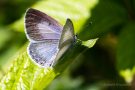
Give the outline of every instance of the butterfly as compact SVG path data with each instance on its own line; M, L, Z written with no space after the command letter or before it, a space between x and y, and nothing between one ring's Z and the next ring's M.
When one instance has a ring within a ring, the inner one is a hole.
M44 13L40 11L35 9L30 8L26 11L25 18L25 33L27 38L30 42L27 49L28 54L33 61L38 65L45 67L48 67L53 66L54 62L55 62L71 47L74 42L75 44L76 38L74 34L74 29L72 21L69 19L67 19L65 25L63 26L57 21L51 17Z

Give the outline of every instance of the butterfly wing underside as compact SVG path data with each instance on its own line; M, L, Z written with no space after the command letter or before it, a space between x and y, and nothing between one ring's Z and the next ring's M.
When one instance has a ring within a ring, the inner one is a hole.
M27 10L25 17L25 26L26 30L25 31L28 39L32 42L43 41L47 39L60 39L61 32L63 28L61 24L60 24L55 20L46 14L34 9L31 9L31 8Z
M74 29L72 21L69 19L67 19L66 23L63 28L61 36L59 43L59 48L61 48L65 46L69 45L75 41Z
M72 21L69 19L67 19L66 23L63 28L60 40L59 41L59 51L57 55L55 63L58 59L59 60L60 57L73 45L74 42L75 44L76 39L74 33L74 29Z

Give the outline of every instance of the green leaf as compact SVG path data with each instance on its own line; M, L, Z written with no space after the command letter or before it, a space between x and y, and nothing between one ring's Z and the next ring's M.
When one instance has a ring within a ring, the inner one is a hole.
M90 16L90 15L89 11L95 6L98 0L82 0L84 1L78 0L79 1L74 0L70 0L66 1L62 0L42 0L40 1L31 7L37 9L45 13L59 21L60 23L65 24L66 19L69 18L73 21L75 29L75 32L78 33L79 33L79 31L82 27L82 26L85 22ZM16 30L19 31L24 32L24 17L21 18L21 19L17 21L13 24L10 26L14 29L12 30ZM83 10L83 14L82 12Z
M82 43L78 41L75 45L68 50L60 59L57 64L53 67L44 67L44 68L39 66L32 61L29 57L26 51L26 46L15 56L12 63L10 64L11 66L9 70L5 76L2 79L0 83L0 89L5 90L18 90L22 89L29 90L41 90L47 86L55 77L64 71L66 67L70 65L71 62L75 60L76 56L83 51L81 44ZM7 66L9 66L8 64Z
M92 39L85 41L82 42L82 45L87 46L89 48L93 47L98 39L97 37L96 39Z
M25 38L24 33L16 32L12 32L14 31L9 30L9 28L5 27L6 28L1 28L0 31L0 37L1 35L0 42L0 69L3 69L3 65L4 67L5 65L13 55L14 54L18 51L21 46L22 48L22 43L23 45L25 40L26 42L26 36ZM3 71L0 71L1 72L6 72L2 70Z
M12 35L12 33L5 28L0 28L0 38L1 36L0 41L0 51L10 39Z
M7 66L11 65L10 69L9 70L5 76L2 79L0 83L0 89L5 90L18 90L22 89L29 90L41 90L47 86L55 77L64 71L67 66L71 66L70 65L75 59L84 49L82 45L81 46L81 41L79 41L63 55L55 66L51 68L51 67L46 68L48 67L43 68L39 66L38 66L33 62L32 61L27 54L26 47L26 46L17 54L15 56L12 61L14 62L12 63L11 63ZM46 13L51 16L57 20L61 23L64 24L66 19L69 18L74 21L73 22L75 27L75 31L78 32L82 27L84 23L90 16L89 10L97 3L97 0L85 0L81 1L81 0L78 1L74 0L70 0L67 2L66 2L62 0L42 0L33 6L33 8L38 9ZM20 32L24 32L24 17L21 18L21 19L14 23L15 24L10 25L12 29ZM90 43L85 43L86 46L93 45ZM83 10L83 14L82 12Z
M31 61L27 54L26 49L26 45L23 49L23 51L19 52L14 59L12 64L8 72L7 73L2 79L0 83L0 89L3 90L19 90L23 89L28 90L41 90L51 82L49 81L51 81L59 74L54 72L53 68L47 67L49 68L43 68L36 65Z

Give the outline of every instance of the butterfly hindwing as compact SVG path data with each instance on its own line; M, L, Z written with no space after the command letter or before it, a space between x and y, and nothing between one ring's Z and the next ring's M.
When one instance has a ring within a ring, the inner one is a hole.
M51 66L53 62L53 61L56 57L56 55L58 51L58 40L46 40L46 42L32 43L31 42L28 48L28 52L30 56L37 64L45 67L46 66Z
M27 37L31 42L38 41L43 41L47 39L60 39L61 32L63 27L62 26L61 24L60 24L55 20L46 14L34 9L31 9L31 8L27 10L25 17L25 26L26 30L25 30Z

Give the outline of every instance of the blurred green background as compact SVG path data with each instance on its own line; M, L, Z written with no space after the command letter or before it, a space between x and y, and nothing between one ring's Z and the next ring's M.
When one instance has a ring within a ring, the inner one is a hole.
M81 53L81 54L74 63L72 63L71 67L66 70L63 74L52 82L45 90L131 90L129 89L135 90L135 80L134 76L135 72L135 0L67 0L26 0L0 0L0 78L5 74L6 70L5 68L8 68L7 63L9 63L11 58L17 53L20 48L24 46L27 41L26 37L24 33L24 15L27 8L32 7L48 13L53 16L59 21L63 24L65 22L65 18L69 18L68 15L66 17L66 13L70 13L70 17L73 21L75 25L75 31L78 38L84 41L90 39L99 38L96 44L91 48L84 47L85 51ZM80 6L82 2L84 6ZM62 10L61 13L57 11ZM72 7L68 7L68 5L71 6Z

